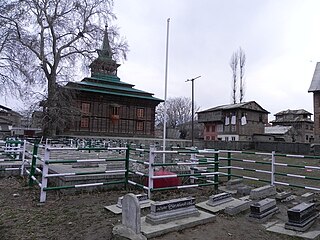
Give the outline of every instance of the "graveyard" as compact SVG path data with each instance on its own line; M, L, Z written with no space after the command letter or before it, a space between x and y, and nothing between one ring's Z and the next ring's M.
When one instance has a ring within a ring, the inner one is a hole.
M19 174L22 168L14 169L14 162L21 164L13 150L18 147L9 145L8 150L14 159L1 161L0 198L2 209L0 215L0 239L115 239L125 232L132 232L144 238L130 238L135 239L274 239L319 239L320 233L319 210L319 159L315 156L298 156L281 154L184 149L173 148L165 153L173 160L163 163L161 157L163 152L151 147L139 146L129 148L110 146L91 146L90 151L83 146L64 146L58 145L42 146L23 163L25 174ZM179 179L170 183L179 185L163 186L159 179ZM161 166L163 175L155 174ZM35 150L35 143L28 148ZM60 181L51 181L55 176ZM35 163L32 171L32 159ZM296 168L293 172L288 168ZM32 172L39 173L31 176Z

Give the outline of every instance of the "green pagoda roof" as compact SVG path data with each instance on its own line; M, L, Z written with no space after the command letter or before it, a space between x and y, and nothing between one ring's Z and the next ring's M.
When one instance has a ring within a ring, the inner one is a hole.
M121 65L116 63L112 58L113 53L109 43L107 29L106 25L105 32L102 47L102 49L98 50L98 57L90 64L91 72L91 77L85 77L82 81L78 82L69 82L65 87L69 89L78 90L78 91L109 95L114 95L124 97L129 97L141 99L150 100L158 102L164 102L161 99L153 97L153 93L146 92L138 89L135 89L133 84L126 83L121 81L117 74L117 68Z

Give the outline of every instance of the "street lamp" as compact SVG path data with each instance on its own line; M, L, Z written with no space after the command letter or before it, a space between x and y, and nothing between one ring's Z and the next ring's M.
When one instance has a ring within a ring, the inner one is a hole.
M192 121L191 125L192 125L191 133L192 143L192 148L194 145L194 80L199 78L202 76L199 76L191 79L187 79L186 82L191 81L192 83Z

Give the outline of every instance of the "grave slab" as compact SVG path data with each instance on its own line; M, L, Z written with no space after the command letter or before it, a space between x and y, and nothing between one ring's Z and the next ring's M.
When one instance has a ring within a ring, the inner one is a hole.
M150 224L145 221L146 217L142 217L141 220L141 231L146 238L151 238L159 236L170 232L182 230L187 228L194 227L198 225L204 224L215 221L216 217L215 215L199 210L200 215L198 216L190 217L176 220L166 223L155 225Z
M203 202L196 204L197 207L210 212L215 213L222 211L227 210L226 214L234 215L241 212L246 210L249 209L251 201L252 200L242 200L234 198L231 198L234 200L215 206L211 206L207 204L208 201Z
M276 205L276 200L274 199L267 198L258 202L251 204L250 208L251 212L248 217L248 220L256 222L261 223L265 222L270 218L276 213L280 211Z
M315 226L311 227L308 231L302 232L286 229L285 228L285 223L283 222L278 222L265 229L268 231L280 234L283 234L304 239L309 239L313 240L320 239L320 229ZM320 224L319 222L318 224Z
M213 207L227 202L233 201L233 199L231 193L229 193L223 192L223 193L212 195L210 196L208 201L207 203L208 205Z
M297 205L292 208L287 210L288 220L289 221L285 224L285 228L287 229L304 232L312 226L318 216L318 213L315 207L315 203L302 203Z
M276 191L275 186L267 185L251 190L250 194L250 198L253 200L257 200L266 198L267 197L274 196L276 195Z

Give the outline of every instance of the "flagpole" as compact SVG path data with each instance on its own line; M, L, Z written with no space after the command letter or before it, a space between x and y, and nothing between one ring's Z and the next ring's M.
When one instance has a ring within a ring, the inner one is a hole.
M166 53L165 70L165 86L164 103L164 115L163 132L163 151L167 150L166 149L166 131L167 113L167 107L166 103L167 99L167 82L168 64L168 53L169 35L169 28L170 18L168 18L167 21L167 30L166 47ZM165 163L165 153L163 153L163 163Z

